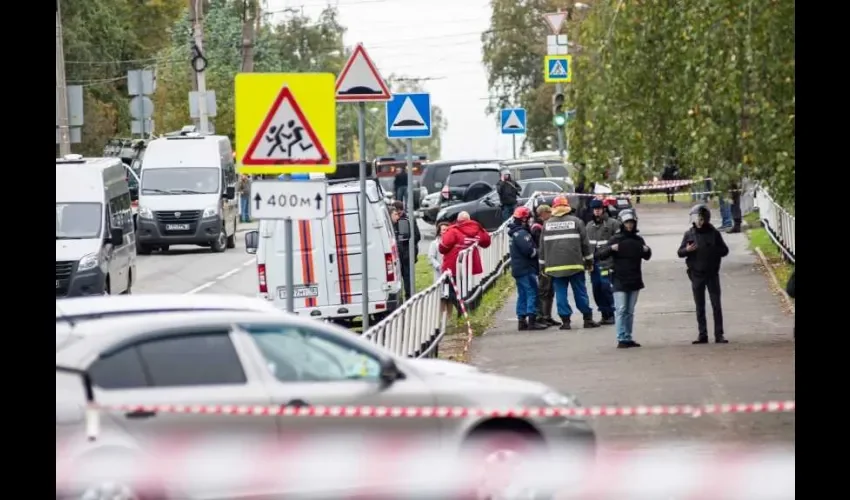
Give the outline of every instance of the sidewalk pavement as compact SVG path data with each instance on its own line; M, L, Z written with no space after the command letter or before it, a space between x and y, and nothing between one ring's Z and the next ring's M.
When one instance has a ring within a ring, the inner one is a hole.
M493 328L472 343L472 363L484 369L539 381L578 397L583 405L646 405L736 403L795 399L795 357L792 336L793 318L785 314L770 288L768 279L757 266L757 258L748 250L746 234L724 234L731 253L724 261L721 273L725 331L730 344L690 345L697 336L695 309L683 261L675 254L688 223L688 207L679 204L638 206L639 229L653 251L652 260L643 264L645 288L638 299L633 337L644 347L631 349L616 349L616 335L613 325L584 331L577 310L573 315L573 331L560 331L553 327L545 331L517 332L514 295L496 315ZM600 417L593 423L602 442L693 439L717 441L744 440L794 442L795 414L782 414L678 416L664 417ZM707 305L710 339L712 326L711 307Z

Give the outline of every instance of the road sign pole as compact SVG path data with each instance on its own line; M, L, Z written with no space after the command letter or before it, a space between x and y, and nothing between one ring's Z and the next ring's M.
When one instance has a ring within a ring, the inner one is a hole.
M516 146L516 135L512 135L512 155L513 159L516 159L517 157Z
M365 115L366 111L366 107L365 102L358 102L358 131L359 153L359 180L360 186L359 201L361 236L361 265L362 269L361 273L362 281L362 332L366 332L369 326L368 269L367 223L367 205L368 201L366 189L367 170L366 165Z
M56 89L58 104L59 153L63 156L71 153L71 140L69 122L69 112L66 82L62 27L60 10L58 0L56 6Z
M143 74L144 70L139 70L137 73L137 81L140 94L139 98L140 100L140 105L141 115L140 126L141 138L144 140L146 137L146 123L147 119L145 111L145 105L144 100L145 98L144 91Z
M286 291L286 311L293 314L295 310L294 303L294 245L293 241L294 237L293 220L287 217L284 221L285 252L287 257L285 265L286 283L285 281ZM292 177L288 174L284 174L283 181L289 181ZM304 284L309 286L309 283Z
M556 130L558 142L558 150L560 158L564 158L564 129L560 127L556 127ZM563 92L563 86L561 83L557 83L555 93L559 94Z
M416 294L415 281L416 246L415 242L416 226L416 220L414 206L413 156L412 139L406 139L407 170L407 180L408 184L407 189L407 209L410 225L410 229L409 256L409 287L412 295Z

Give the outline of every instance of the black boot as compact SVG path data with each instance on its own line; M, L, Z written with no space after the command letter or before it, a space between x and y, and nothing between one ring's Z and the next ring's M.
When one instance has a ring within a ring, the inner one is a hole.
M541 323L537 321L534 315L529 315L527 318L528 330L545 330L548 326L548 325Z
M724 337L726 336L723 335L718 335L720 336L715 336L715 343L720 344L726 344L730 342Z
M600 323L594 321L591 313L587 315L584 315L584 325L583 323L584 328L596 328L600 326Z
M733 223L733 227L729 229L728 233L741 233L742 229L741 230L742 220L740 219L735 219Z
M529 325L525 317L520 316L519 318L518 316L518 331L524 331L529 329Z
M562 330L571 330L571 320L569 316L561 316L560 318L562 322L562 323L559 329Z
M627 340L629 341L619 341L618 344L617 348L623 349L626 348L634 348L641 347L641 344L638 343L632 340Z
M708 343L708 339L707 336L704 336L700 335L697 340L696 340L691 343L695 345L700 344L706 344Z
M549 326L561 326L561 323L555 320L550 316L549 317L545 317L542 322L548 325Z
M603 315L601 323L603 325L614 325L615 323L615 319L613 315Z

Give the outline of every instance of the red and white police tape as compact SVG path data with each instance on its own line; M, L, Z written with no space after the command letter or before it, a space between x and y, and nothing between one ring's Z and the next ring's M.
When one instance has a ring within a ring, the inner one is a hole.
M56 444L56 490L62 492L133 490L136 494L169 492L176 499L214 494L225 497L277 494L299 498L532 498L531 493L549 492L562 499L624 498L653 500L675 498L774 500L795 498L795 458L793 448L707 445L667 443L645 448L568 450L569 441L565 441L563 454L533 446L507 448L498 446L466 447L462 450L440 446L439 439L393 438L364 435L293 436L271 439L257 434L211 439L174 436L136 444L136 448L120 447L120 441L110 441L112 453L98 455L82 441Z
M417 406L403 407L363 406L293 406L277 405L273 406L259 405L186 405L172 404L150 405L96 405L95 409L125 412L152 412L170 414L224 415L245 416L319 417L324 418L342 417L349 418L427 418L514 417L601 417L624 416L670 416L683 415L695 417L717 414L768 413L795 412L795 400L745 403L690 405L652 405L624 406L488 408L470 407Z

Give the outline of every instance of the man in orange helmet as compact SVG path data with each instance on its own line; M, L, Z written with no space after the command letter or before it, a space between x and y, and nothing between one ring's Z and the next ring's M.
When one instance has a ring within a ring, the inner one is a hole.
M585 281L585 272L592 269L594 250L590 244L583 221L571 213L571 208L566 197L558 196L553 201L552 217L544 224L540 249L540 258L544 263L544 272L553 278L557 309L562 322L560 329L570 331L572 309L568 302L567 288L572 287L576 306L583 315L584 328L595 328L601 326L593 318Z
M517 291L516 312L518 319L518 330L539 330L547 328L547 325L537 324L536 319L536 309L538 293L538 283L537 276L539 267L538 258L538 250L531 235L529 224L531 213L530 209L524 206L520 206L513 211L513 219L508 226L508 235L510 239L510 256L511 272L516 284Z

